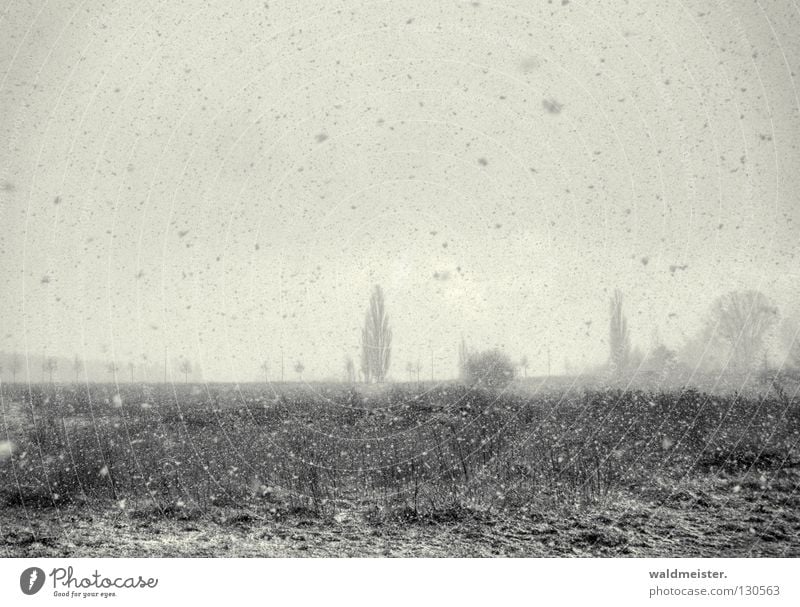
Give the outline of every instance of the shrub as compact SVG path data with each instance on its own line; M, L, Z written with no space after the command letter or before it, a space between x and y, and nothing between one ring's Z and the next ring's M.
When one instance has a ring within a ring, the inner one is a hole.
M464 367L464 373L465 379L470 385L490 389L500 389L507 385L514 377L514 366L510 358L500 350L495 349L486 351L469 354Z

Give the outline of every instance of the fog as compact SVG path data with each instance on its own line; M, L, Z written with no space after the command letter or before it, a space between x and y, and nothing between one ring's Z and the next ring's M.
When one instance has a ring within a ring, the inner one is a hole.
M41 360L57 357L56 381L74 381L74 357L84 361L83 380L255 381L284 379L311 381L344 378L346 356L359 363L364 317L374 284L382 287L393 338L388 380L407 379L406 364L421 362L424 377L441 380L458 377L458 348L463 338L475 350L499 348L516 361L527 356L526 376L605 372L609 359L609 302L616 289L622 294L631 348L645 356L660 344L675 352L689 369L724 368L732 353L707 331L716 298L731 292L760 291L776 311L754 358L776 368L791 362L800 310L797 251L800 240L800 117L796 83L800 17L790 2L725 7L701 2L606 3L530 2L251 2L229 12L227 3L181 2L124 3L118 7L94 1L53 5L12 3L0 17L0 357L7 382L14 351L24 359L19 379L48 380ZM192 361L191 375L180 372L183 360Z

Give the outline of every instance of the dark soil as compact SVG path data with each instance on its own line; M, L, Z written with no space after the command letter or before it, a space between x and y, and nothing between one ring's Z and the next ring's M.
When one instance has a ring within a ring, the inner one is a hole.
M650 489L647 496L618 496L606 503L558 510L499 512L495 513L460 511L418 517L409 512L390 515L372 513L342 512L327 519L307 513L264 515L235 508L161 513L73 505L59 509L26 509L11 506L0 510L0 554L10 557L532 557L749 557L800 557L800 495L797 490L800 477L795 470L785 470L763 488L756 479L710 477L694 479L679 486L664 483L663 491Z

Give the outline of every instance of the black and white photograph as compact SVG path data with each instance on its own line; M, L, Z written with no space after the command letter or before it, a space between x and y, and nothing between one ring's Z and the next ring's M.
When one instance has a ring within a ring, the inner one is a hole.
M559 559L558 567L663 559L709 559L745 559L764 575L759 561L800 558L800 6L792 0L240 0L6 0L0 7L0 556L17 564L2 587L14 605L43 584L45 595L102 585L102 564L117 559L432 559L531 559ZM758 586L709 573L702 582L778 606L790 590L767 579Z

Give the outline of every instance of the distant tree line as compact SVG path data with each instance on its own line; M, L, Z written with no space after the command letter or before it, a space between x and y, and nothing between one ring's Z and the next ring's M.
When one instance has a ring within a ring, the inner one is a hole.
M714 300L702 322L700 330L677 348L671 348L662 342L655 330L646 354L633 345L623 294L619 289L613 291L608 300L608 358L603 367L610 378L619 379L638 376L667 378L677 369L701 372L718 371L747 377L757 372L779 371L800 378L800 319L781 319L777 306L766 296L757 290L737 290L721 295ZM371 291L361 331L359 368L351 356L345 356L343 378L346 383L381 383L387 380L392 360L392 333L384 290L376 284ZM461 380L470 384L500 389L516 376L527 378L530 361L524 354L516 363L498 348L474 352L462 335L458 348L458 374ZM105 363L106 378L111 382L127 381L145 381L159 377L157 364L150 364L145 355L140 362L128 361L124 368L114 360ZM0 378L6 373L15 383L22 368L22 358L17 352L0 359ZM178 371L186 384L200 370L186 356L172 361L172 368ZM59 358L44 355L41 359L42 381L53 383L59 370ZM70 367L76 383L89 380L86 363L76 354ZM419 357L414 361L407 361L405 371L409 381L421 381L422 364ZM300 359L292 365L298 381L302 381L306 367ZM263 359L259 367L265 382L270 382L270 365ZM782 345L776 343L774 329L781 328ZM163 377L166 382L169 377L165 350ZM280 378L283 382L283 351L281 351ZM431 349L431 379L433 379L433 349ZM548 376L550 372L550 350L548 346ZM784 356L774 363L779 350ZM70 361L62 361L67 368Z

